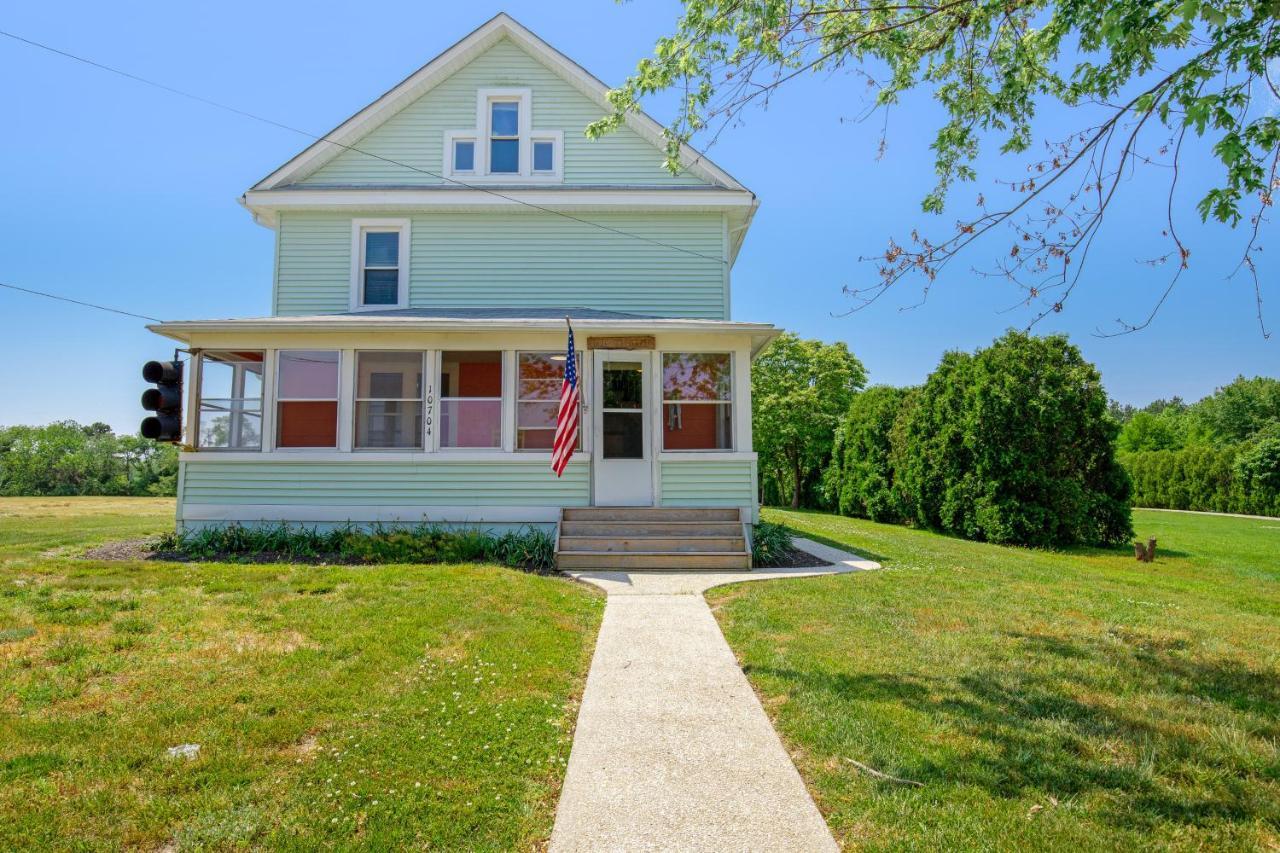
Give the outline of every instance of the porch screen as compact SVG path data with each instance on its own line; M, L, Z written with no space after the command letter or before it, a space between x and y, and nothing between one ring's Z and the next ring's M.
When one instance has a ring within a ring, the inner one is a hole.
M336 351L282 351L278 352L277 413L277 446L283 448L334 448L337 444L337 421L340 354Z
M198 446L203 449L261 450L262 408L264 353L260 351L203 351L200 355Z
M441 448L500 448L502 443L502 394L503 384L501 351L446 351L441 353L440 376L440 416L439 435Z
M732 384L731 355L727 353L663 353L663 450L732 450Z
M423 374L424 354L420 352L373 352L357 352L355 418L355 445L357 449L417 449L422 447L423 425Z

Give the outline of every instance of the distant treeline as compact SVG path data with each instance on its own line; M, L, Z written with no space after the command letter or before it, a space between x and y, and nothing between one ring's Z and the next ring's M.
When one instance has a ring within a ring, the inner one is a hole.
M71 420L40 426L16 426L0 428L0 496L65 496L86 495L109 496L170 496L175 495L178 465L176 447L128 435L115 435L107 424L81 425Z
M1157 401L1141 409L1112 404L1112 415L1123 424L1118 440L1120 458L1134 483L1133 503L1138 506L1280 516L1280 380L1265 377L1239 378L1196 403L1188 404L1178 398Z

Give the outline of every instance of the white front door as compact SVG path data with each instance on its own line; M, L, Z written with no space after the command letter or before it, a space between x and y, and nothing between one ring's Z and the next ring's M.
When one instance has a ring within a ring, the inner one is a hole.
M621 351L597 350L593 353L592 435L594 484L594 503L598 506L653 506L653 483L650 428L651 353L644 351Z

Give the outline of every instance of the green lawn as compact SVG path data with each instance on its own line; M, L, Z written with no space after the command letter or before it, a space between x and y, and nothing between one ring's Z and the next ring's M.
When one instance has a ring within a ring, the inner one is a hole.
M568 581L486 566L313 566L85 561L70 556L88 544L156 532L172 525L173 501L140 499L0 499L0 849L315 847L516 849L537 847L548 837L603 598ZM201 744L195 760L167 758L168 746Z
M847 848L988 849L1280 849L1280 522L1137 511L1137 533L1160 539L1158 562L1142 565L1126 550L1055 553L971 543L925 532L814 513L771 511L766 516L813 538L848 547L883 563L884 570L819 579L747 584L711 592L723 628L837 836ZM882 782L861 774L847 759L925 784L918 789Z

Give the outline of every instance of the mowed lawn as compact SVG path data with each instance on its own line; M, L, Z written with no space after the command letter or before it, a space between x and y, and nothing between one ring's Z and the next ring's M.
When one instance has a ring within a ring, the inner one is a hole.
M747 584L711 591L719 620L835 834L846 848L1058 850L1175 849L1280 849L1280 522L1137 511L1136 532L1160 539L1156 563L1136 563L1131 550L1054 553L971 543L921 531L814 513L771 511L766 515L806 535L853 549L884 564L884 570L820 579ZM924 785L918 788L876 780L860 772L848 759Z
M158 532L172 525L173 502L167 499L0 499L0 849L414 848L507 850L536 848L548 837L604 598L571 582L487 566L322 566L85 561L72 556L88 544ZM198 743L194 759L167 757L168 747Z

